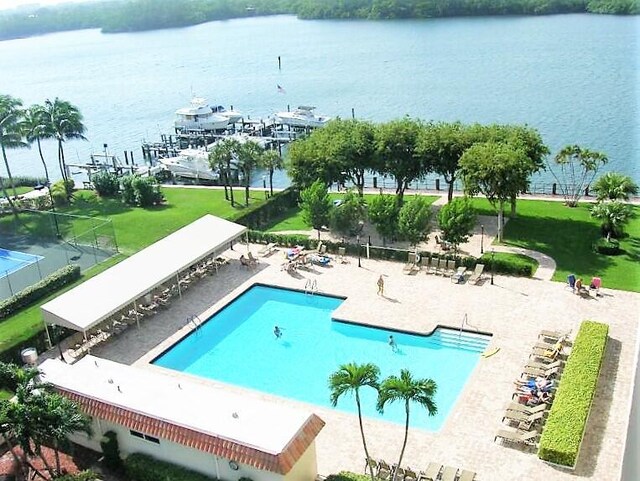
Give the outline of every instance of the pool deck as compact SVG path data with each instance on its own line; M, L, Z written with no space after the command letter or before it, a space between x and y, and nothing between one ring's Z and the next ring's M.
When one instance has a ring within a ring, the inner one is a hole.
M255 283L262 283L304 290L306 279L315 279L320 292L348 297L333 315L337 318L395 329L428 333L439 325L459 328L466 314L471 328L494 334L489 347L500 347L500 352L488 358L481 358L440 431L433 432L411 429L402 465L420 470L431 461L476 471L478 480L566 480L578 478L617 480L620 476L630 410L639 328L640 294L603 289L600 296L587 298L575 295L561 283L496 275L492 286L489 273L476 285L452 283L447 277L424 274L404 275L400 263L362 259L362 268L357 268L357 259L349 258L350 264L331 263L330 267L314 267L311 271L299 270L292 275L279 269L284 257L278 252L260 261L259 267L251 271L235 262L201 281L163 311L141 325L139 333L134 327L112 342L92 350L92 354L149 369L159 369L177 376L186 376L148 364L153 358L194 328L184 323L188 315L198 314L203 320ZM572 472L556 468L539 460L533 451L493 442L513 390L513 382L520 374L541 329L577 332L580 322L587 319L604 322L610 325L609 341L596 395L576 470ZM328 423L317 439L318 472L327 475L344 469L363 473L364 455L356 416L232 386L227 388L261 398L312 409ZM365 431L371 455L391 463L397 462L404 432L403 425L365 419ZM381 273L385 280L385 297L378 296L376 282ZM246 247L237 245L235 250L224 254L236 259Z

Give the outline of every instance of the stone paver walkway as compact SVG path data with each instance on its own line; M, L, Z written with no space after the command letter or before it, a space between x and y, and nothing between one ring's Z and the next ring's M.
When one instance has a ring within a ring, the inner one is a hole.
M415 275L402 275L402 264L362 259L362 269L352 257L349 264L336 264L291 274L281 271L282 255L277 252L261 261L258 269L251 271L241 268L237 261L189 289L183 299L172 302L171 307L144 323L139 332L134 328L93 353L120 362L133 363L140 368L158 370L176 376L186 376L148 364L154 357L194 328L185 324L186 317L196 312L204 320L256 282L303 290L308 279L316 280L321 292L347 297L345 301L333 314L335 318L427 334L440 325L458 328L466 313L472 326L493 334L490 346L501 348L496 355L478 361L442 428L436 432L411 428L403 464L421 470L432 461L477 471L479 481L511 481L528 480L571 481L577 478L619 480L631 404L632 384L635 373L635 347L638 336L637 314L640 310L640 294L602 289L602 296L585 298L574 295L560 283L496 275L492 286L486 278L477 285L460 285L440 276L428 275L423 271ZM495 434L500 428L505 406L511 399L514 381L520 374L541 328L575 332L585 318L610 324L610 339L576 471L572 472L557 469L540 461L533 452L493 442ZM364 467L361 440L355 415L299 402L212 381L198 380L249 396L303 408L316 413L328 423L317 438L318 469L324 475L344 470L360 472ZM392 463L397 459L404 432L402 425L365 418L364 425L372 455ZM376 295L376 279L385 275L385 297ZM224 254L235 259L241 254L239 247Z

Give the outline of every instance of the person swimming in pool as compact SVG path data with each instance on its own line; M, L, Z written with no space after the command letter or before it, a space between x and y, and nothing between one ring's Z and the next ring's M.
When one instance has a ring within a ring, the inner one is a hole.
M282 334L282 329L278 326L276 324L273 331L276 338L276 339L280 339L281 338L283 333Z
M395 340L392 334L389 337L388 343L390 346L393 352L397 352L398 348Z

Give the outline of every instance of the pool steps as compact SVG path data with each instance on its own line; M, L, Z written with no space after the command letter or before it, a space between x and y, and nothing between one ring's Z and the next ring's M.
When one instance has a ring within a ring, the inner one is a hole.
M468 332L462 332L450 329L437 329L431 337L426 338L427 345L435 347L439 346L457 348L480 353L485 351L491 339L491 337L485 335Z

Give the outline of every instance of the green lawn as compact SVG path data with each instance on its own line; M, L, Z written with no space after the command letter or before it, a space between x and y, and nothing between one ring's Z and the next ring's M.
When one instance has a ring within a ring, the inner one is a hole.
M20 187L16 187L16 191L17 195L21 195L31 191L34 189L31 187L22 186ZM10 197L13 197L13 189L7 184L6 183L5 187ZM4 198L5 197L1 190L0 191L0 198Z
M282 216L281 216L273 221L272 225L266 229L269 232L289 231L300 230L309 230L313 228L303 221L301 208L297 207L288 209ZM429 203L432 203L440 197L436 196L424 196L425 200ZM344 194L333 193L329 195L332 200L340 198L344 196ZM379 194L365 194L365 200Z
M83 191L76 193L73 205L60 211L71 214L105 217L112 218L118 244L124 255L119 255L85 272L80 280L64 289L56 292L36 304L5 320L0 323L0 352L27 339L43 328L40 306L53 298L105 270L130 255L160 239L207 213L228 218L243 210L241 206L232 207L224 198L224 191L215 189L200 189L168 188L163 190L167 201L165 205L147 209L129 207L116 200L100 199L93 192ZM51 230L47 220L40 216L20 214L21 230L32 232ZM60 228L66 234L85 231L91 223L83 219L72 219L60 224ZM0 220L0 235L13 221L12 216L6 216ZM262 191L251 195L251 206L264 202ZM238 191L235 198L244 201L244 191Z
M118 200L110 199L101 199L89 191L79 191L74 194L74 203L70 206L58 210L63 213L108 218L112 220L119 248L126 254L134 253L208 213L225 218L231 217L242 211L244 207L237 204L234 208L224 199L224 191L216 189L172 188L164 188L163 192L166 198L166 203L160 206L143 209L127 206ZM20 214L21 231L35 233L45 231L50 232L51 228L49 219L28 214ZM89 230L93 221L84 219L66 219L59 222L59 226L65 237L78 235ZM263 192L251 192L250 206L264 203ZM14 222L12 216L5 216L0 222L0 234L3 230L3 225ZM236 200L244 201L244 191L234 190Z
M625 229L628 236L620 241L624 253L618 256L607 256L593 252L592 245L600 236L600 222L590 217L589 204L581 204L575 208L566 207L562 202L519 200L517 206L517 217L506 223L504 244L536 250L551 256L558 264L553 280L565 281L568 274L574 273L588 283L594 275L602 278L604 287L640 292L640 206L632 206L634 216ZM485 199L474 199L474 204L484 215L495 215L495 211Z

